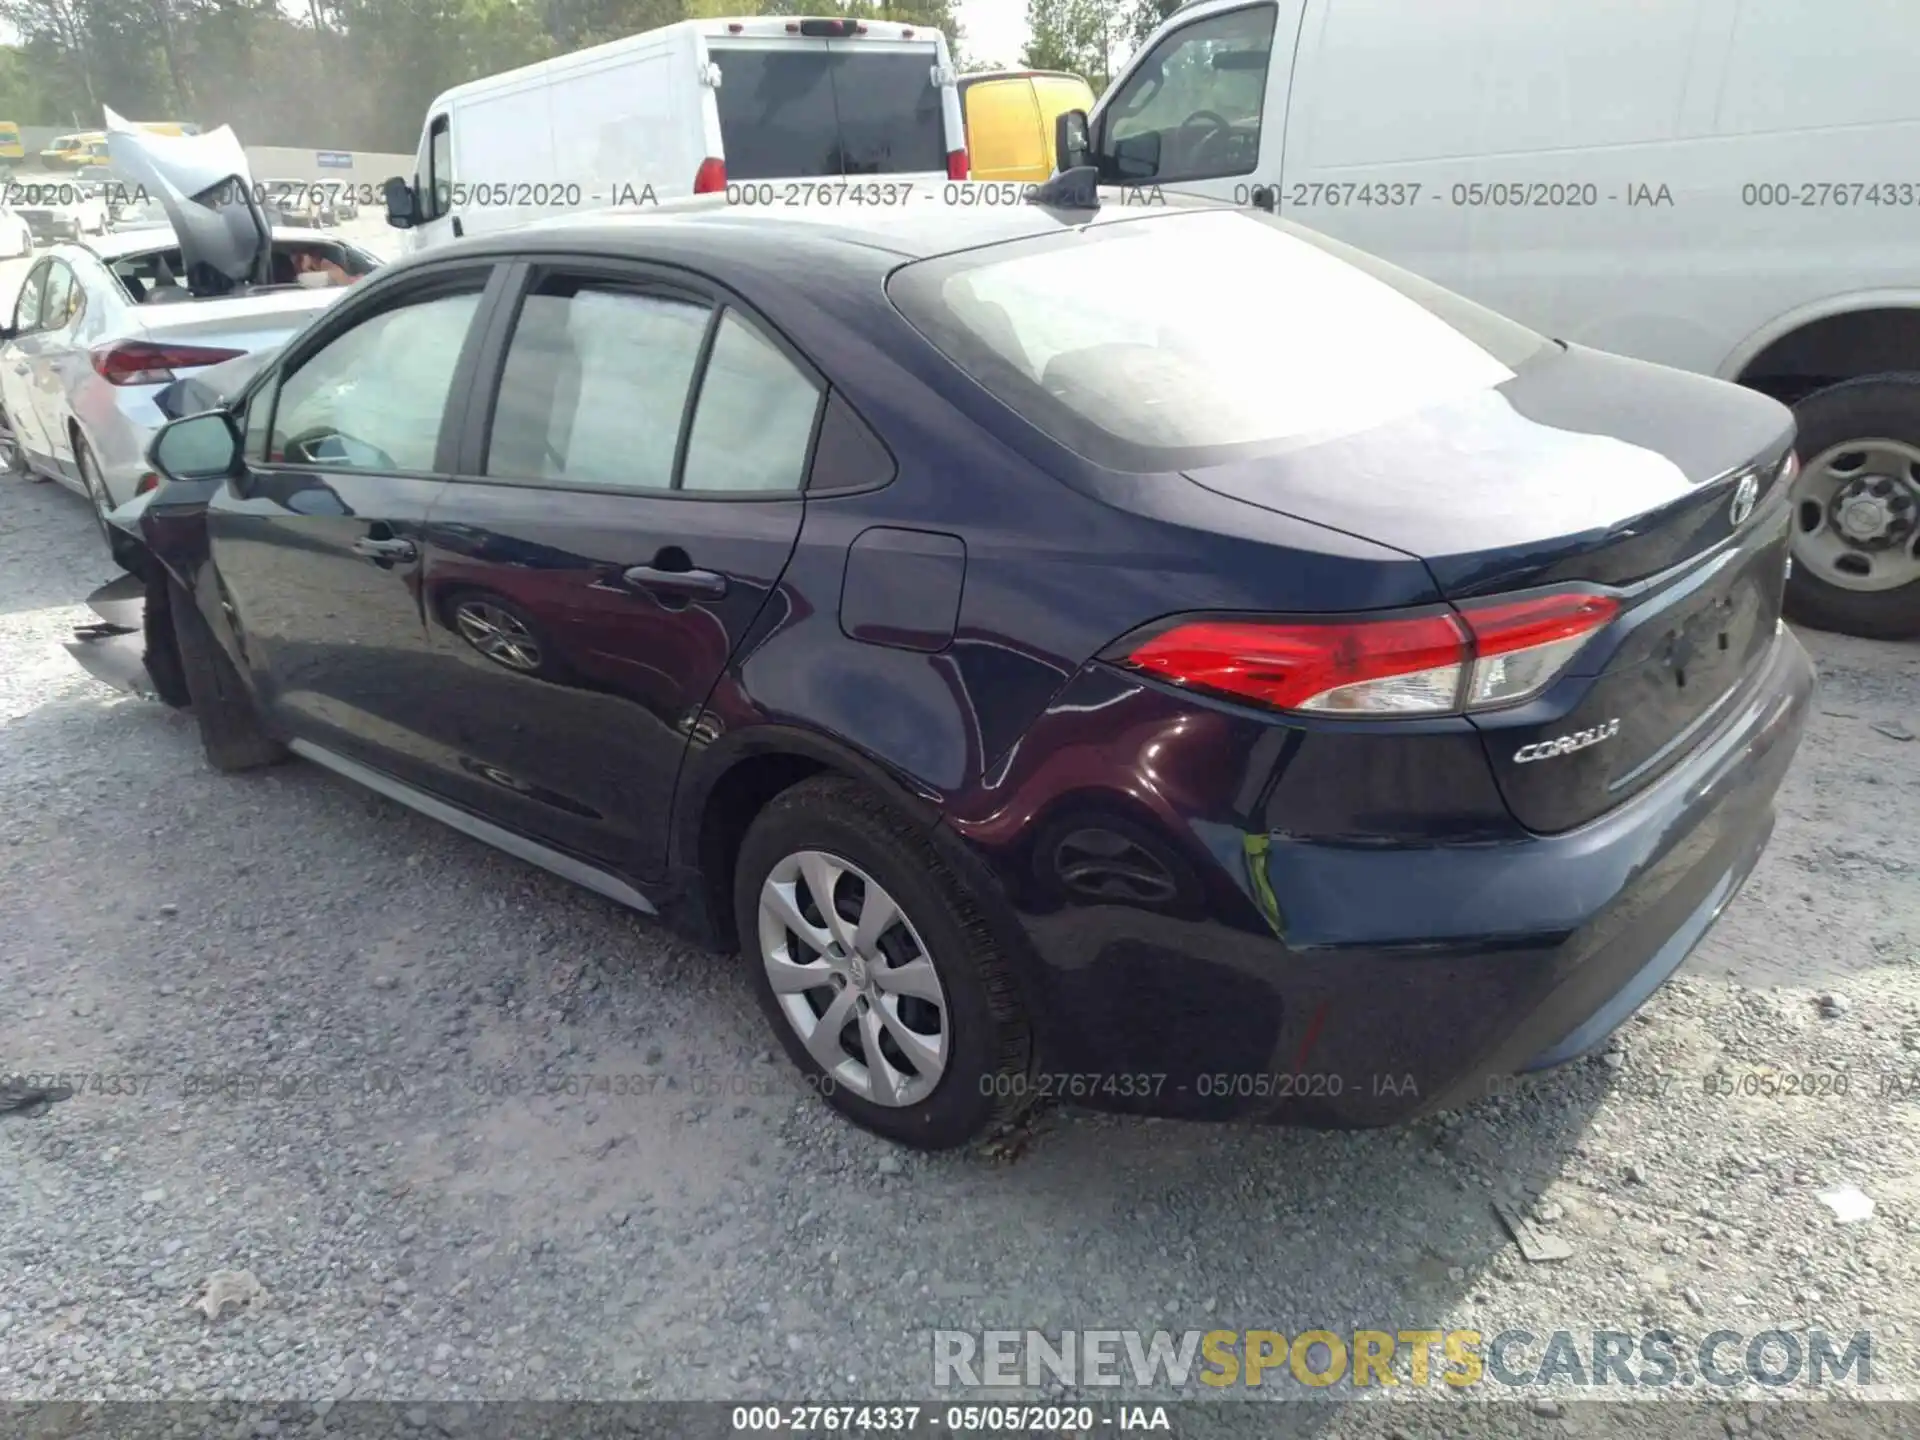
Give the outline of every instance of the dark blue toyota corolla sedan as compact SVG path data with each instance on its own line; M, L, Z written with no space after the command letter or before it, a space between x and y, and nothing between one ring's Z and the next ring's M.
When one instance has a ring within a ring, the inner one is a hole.
M1353 1126L1398 1121L1593 1050L1684 960L1756 864L1811 695L1811 666L1781 622L1792 441L1788 411L1750 391L1557 343L1327 239L1261 214L1196 207L962 209L936 201L859 212L733 213L722 203L570 220L437 249L371 276L256 373L229 406L165 429L153 453L166 480L121 513L123 562L141 578L150 687L196 712L212 764L235 770L299 754L510 852L736 951L794 1064L847 1117L900 1142L949 1147L1042 1096L1138 1112Z

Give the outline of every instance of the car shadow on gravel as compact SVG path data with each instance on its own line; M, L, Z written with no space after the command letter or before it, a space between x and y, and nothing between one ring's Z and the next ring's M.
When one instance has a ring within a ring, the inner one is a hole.
M1186 1213L1195 1258L1211 1253L1214 1282L1229 1289L1249 1246L1297 1255L1287 1308L1313 1323L1342 1319L1360 1279L1392 1302L1395 1322L1444 1313L1472 1295L1476 1279L1500 1256L1518 1254L1494 1202L1525 1215L1588 1138L1594 1113L1608 1096L1607 1072L1587 1061L1467 1107L1396 1128L1347 1132L1136 1119L1063 1109L1042 1113L1031 1124L1031 1139L1009 1163L1004 1137L942 1167L957 1184L1019 1201L1032 1223L1069 1229L1105 1209L1117 1224L1146 1203Z

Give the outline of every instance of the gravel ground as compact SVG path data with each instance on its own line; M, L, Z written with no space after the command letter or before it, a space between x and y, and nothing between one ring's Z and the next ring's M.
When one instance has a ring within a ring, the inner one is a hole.
M1808 634L1824 690L1764 864L1683 973L1623 1030L1616 1051L1453 1117L1393 1132L1327 1134L1044 1114L1017 1143L932 1159L893 1150L834 1119L776 1058L740 972L607 903L301 763L231 778L205 768L190 719L97 685L61 651L90 589L114 575L79 498L50 485L0 484L0 1070L99 1076L66 1102L0 1117L0 1399L929 1398L932 1329L1531 1329L1872 1331L1874 1382L1907 1395L1920 1328L1920 699L1920 650ZM1574 1251L1560 1264L1528 1264L1493 1214L1498 1195L1514 1197ZM1298 1407L1319 1434L1407 1432L1406 1407ZM1710 1075L1762 1090L1757 1074L1847 1076L1847 1095L1709 1095ZM212 1322L190 1305L213 1271L248 1271L264 1292ZM1535 1433L1584 1433L1595 1412L1536 1400L1498 1415ZM1874 1199L1871 1219L1840 1225L1815 1193L1847 1183ZM1435 1404L1420 1424L1486 1434L1492 1421ZM1767 1410L1754 1433L1799 1433L1806 1416ZM244 1074L247 1090L208 1094L200 1076ZM568 1094L590 1075L638 1092ZM1711 1433L1747 1433L1735 1409Z

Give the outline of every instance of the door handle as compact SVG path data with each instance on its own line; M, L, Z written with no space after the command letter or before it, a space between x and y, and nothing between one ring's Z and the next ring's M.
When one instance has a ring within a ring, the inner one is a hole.
M417 549L413 542L407 539L360 537L351 542L351 548L360 555L380 561L411 561L417 557Z
M726 577L715 572L700 569L670 570L648 565L630 567L623 572L623 579L630 586L655 592L717 600L725 595L728 587Z

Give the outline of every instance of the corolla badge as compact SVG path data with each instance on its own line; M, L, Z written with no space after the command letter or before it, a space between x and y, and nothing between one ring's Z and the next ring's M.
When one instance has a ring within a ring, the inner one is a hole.
M1621 719L1613 718L1604 724L1522 747L1514 754L1514 763L1526 763L1566 755L1604 742L1616 736L1620 729Z
M1759 494L1759 480L1757 475L1750 473L1741 478L1736 488L1730 507L1731 526L1737 528L1749 518L1756 507Z

